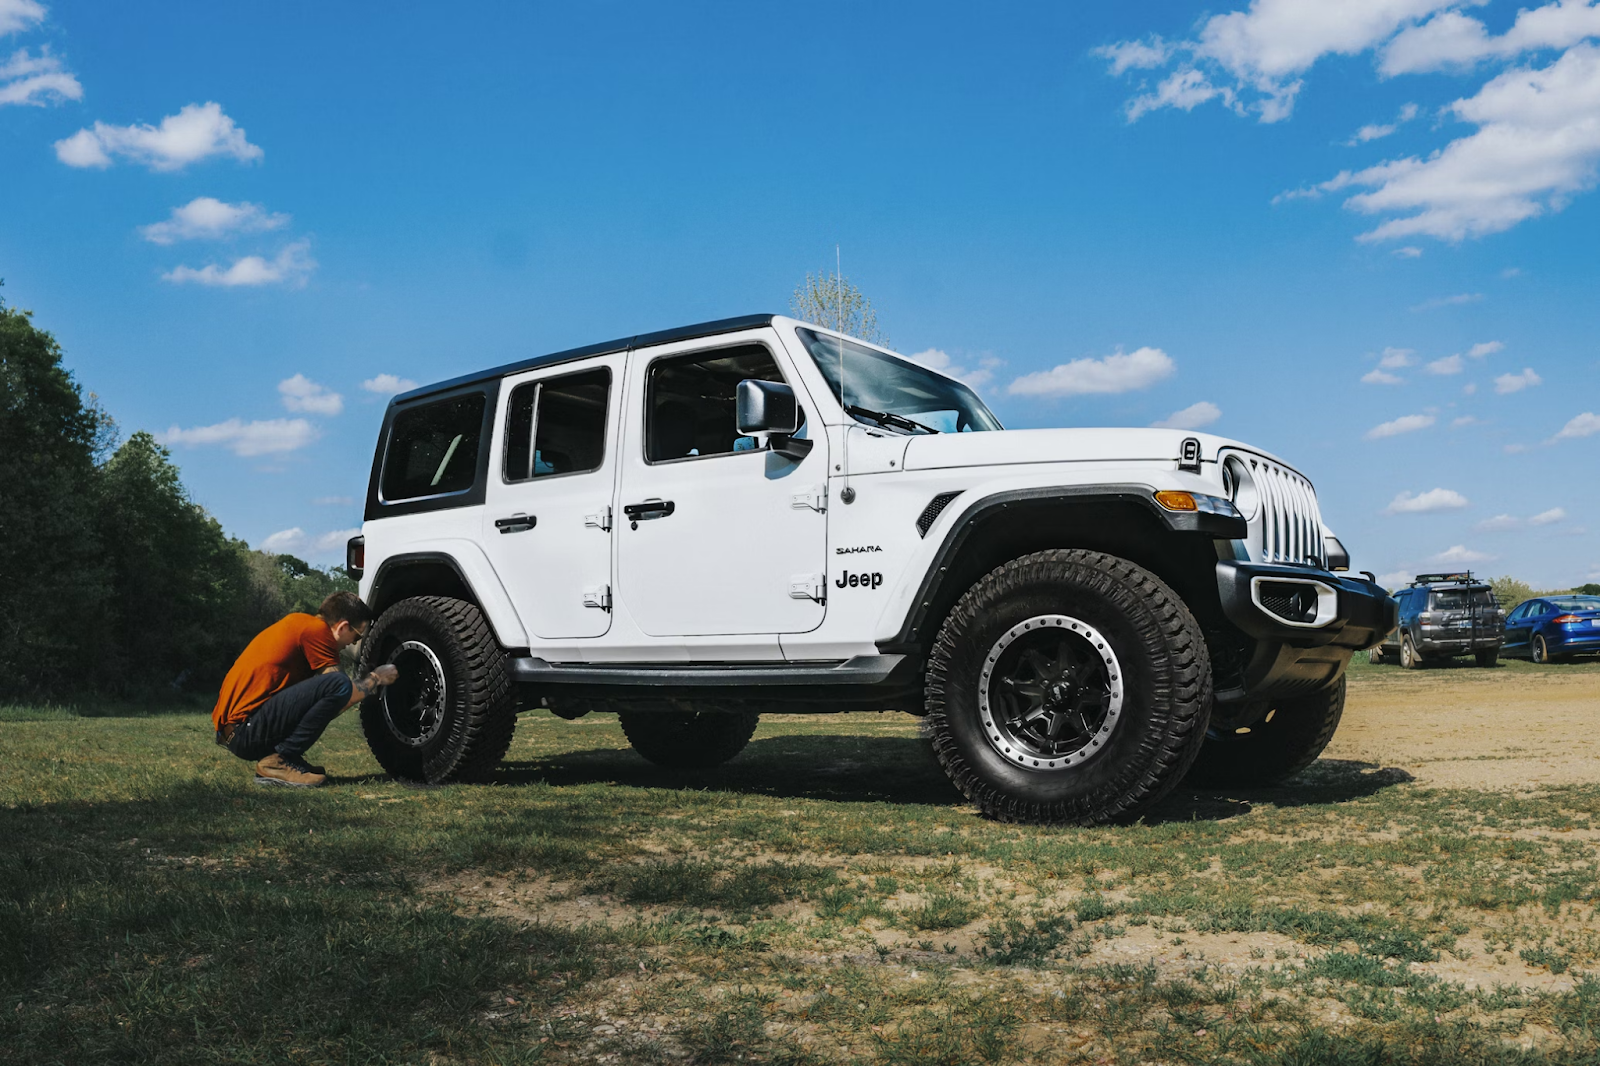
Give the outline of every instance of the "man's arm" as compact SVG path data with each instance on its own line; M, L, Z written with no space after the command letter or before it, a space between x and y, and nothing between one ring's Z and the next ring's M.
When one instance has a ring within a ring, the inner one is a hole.
M383 664L353 683L351 697L345 708L348 709L370 696L380 687L394 683L398 678L398 669L391 664ZM322 673L338 672L339 667L330 667Z

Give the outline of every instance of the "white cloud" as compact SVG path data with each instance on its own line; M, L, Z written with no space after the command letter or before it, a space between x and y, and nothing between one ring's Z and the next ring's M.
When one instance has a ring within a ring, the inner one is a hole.
M1415 103L1406 103L1401 109L1394 122L1386 124L1371 124L1361 127L1346 145L1354 146L1391 135L1403 124L1409 122L1417 116L1419 109ZM1415 255L1421 255L1420 249L1408 249ZM1402 249L1397 254L1408 250Z
M1436 416L1429 414L1414 414L1401 417L1374 427L1365 434L1367 439L1381 439L1427 428L1435 424Z
M317 264L308 255L309 241L302 240L288 245L270 261L260 256L241 257L225 268L212 263L198 269L181 265L162 275L163 279L177 284L194 283L207 286L224 287L256 286L274 284L287 284L293 287L302 287Z
M1459 353L1449 356L1434 360L1428 363L1425 368L1428 373L1441 376L1446 376L1461 373L1464 368L1464 359Z
M328 390L325 386L311 381L302 374L298 373L292 377L279 382L278 389L285 407L290 411L335 416L342 412L343 402L340 394Z
M1396 369L1408 367L1414 364L1414 350L1391 347L1386 347L1383 351L1379 363L1380 367L1386 369Z
M139 228L144 240L163 245L169 245L177 241L199 239L218 239L236 234L260 232L279 228L291 220L287 214L269 213L260 205L247 202L231 204L209 197L198 197L187 204L173 209L168 220Z
M1443 488L1436 488L1413 496L1408 490L1397 494L1383 512L1387 514L1416 514L1433 513L1464 508L1469 505L1468 499L1459 492Z
M1543 526L1557 523L1563 521L1568 515L1562 507L1556 507L1532 516L1528 520L1529 524L1535 526Z
M1503 374L1494 379L1496 393L1502 395L1515 393L1530 387L1542 384L1542 378L1530 368L1525 368L1518 374Z
M34 0L0 0L0 37L24 31L31 28L44 20L46 13L44 6Z
M1473 527L1476 531L1487 532L1508 532L1521 528L1523 520L1508 514L1501 514L1480 522Z
M361 388L369 392L383 396L389 396L408 391L418 387L418 383L410 379L399 377L393 374L383 373L362 382Z
M1463 545L1455 545L1433 556L1430 561L1439 564L1449 565L1478 563L1495 560L1496 556L1468 548Z
M1472 97L1457 100L1444 111L1479 128L1423 159L1415 156L1388 161L1357 172L1344 172L1316 188L1327 192L1354 186L1371 189L1348 198L1344 206L1367 215L1396 215L1359 238L1372 241L1425 235L1453 242L1506 230L1525 220L1562 209L1573 196L1594 186L1600 151L1600 50L1584 43L1571 48L1547 67L1510 69L1488 82Z
M1504 350L1505 346L1501 341L1490 341L1472 345L1467 354L1472 358L1479 359Z
M975 390L989 384L993 379L993 371L1004 362L991 357L981 358L978 368L971 368L958 364L943 350L931 348L908 357L913 361L962 381Z
M1410 307L1412 311L1427 311L1449 306L1459 306L1478 302L1483 299L1483 293L1463 293L1431 299Z
M55 143L58 158L65 164L75 167L109 167L118 156L156 171L173 171L212 156L229 156L241 162L259 160L264 154L261 148L248 142L245 132L214 101L201 105L186 105L175 115L165 116L159 126L143 125L113 126L98 121L93 126Z
M304 418L244 422L236 418L217 424L186 429L174 425L164 434L158 435L162 444L198 446L220 445L240 456L247 457L294 451L306 446L317 438L318 431Z
M66 70L59 59L50 54L48 48L42 48L38 56L33 56L25 49L16 51L10 58L0 63L0 106L11 105L43 106L50 103L82 99L83 88L74 75ZM0 19L4 19L4 8L0 5Z
M1387 76L1469 67L1487 58L1510 58L1529 51L1568 48L1589 37L1600 35L1600 4L1590 4L1580 0L1558 0L1538 8L1520 10L1513 26L1503 35L1491 38L1482 22L1454 11L1443 11L1426 22L1403 30L1384 48L1379 70Z
M355 503L354 497L346 496L325 496L316 498L311 501L314 505L323 506L349 506Z
M1369 384L1378 384L1391 385L1403 383L1404 379L1396 375L1384 370L1380 367L1372 370L1360 378L1361 382Z
M1059 365L1049 370L1024 375L1014 380L1007 390L1012 395L1067 396L1086 394L1113 394L1146 388L1170 376L1175 370L1174 361L1160 348L1142 347L1131 353L1117 352L1102 359L1084 358Z
M1456 417L1451 422L1452 428L1459 428L1473 425L1480 424L1480 420L1472 415Z
M1475 394L1478 386L1475 382L1469 382L1463 386L1462 393L1469 396Z
M1403 246L1393 250L1391 254L1401 258L1416 258L1421 257L1423 253L1422 249L1414 246Z
M1214 403L1207 401L1201 401L1173 413L1164 419L1151 423L1152 427L1185 430L1196 430L1215 423L1221 416L1221 409Z
M270 534L261 543L260 550L278 554L290 554L314 556L336 554L342 557L348 540L362 531L358 528L337 530L315 535L308 534L298 526Z
M1252 0L1247 11L1216 15L1206 20L1195 39L1181 42L1122 42L1095 51L1110 62L1110 72L1117 76L1131 69L1151 69L1176 60L1180 66L1156 93L1137 98L1126 107L1130 121L1151 110L1168 105L1187 109L1215 97L1239 114L1255 114L1263 123L1287 119L1302 83L1300 78L1322 55L1355 55L1383 42L1405 26L1438 11L1459 6L1462 0L1348 0L1334 5L1323 0ZM1186 92L1167 85L1178 79Z
M1591 412L1584 412L1571 419L1555 436L1554 440L1576 439L1583 438L1600 433L1600 417Z
M1399 570L1377 575L1377 583L1387 589L1394 589L1406 585L1412 580L1413 572L1408 570Z

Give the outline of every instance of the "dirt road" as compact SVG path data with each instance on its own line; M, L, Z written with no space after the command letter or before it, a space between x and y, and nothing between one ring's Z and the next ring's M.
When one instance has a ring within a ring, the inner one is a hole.
M1498 789L1600 781L1600 664L1561 665L1539 668L1517 661L1490 670L1467 666L1435 667L1413 672L1361 664L1353 669L1344 719L1325 755L1378 763L1407 770L1421 783L1441 786Z

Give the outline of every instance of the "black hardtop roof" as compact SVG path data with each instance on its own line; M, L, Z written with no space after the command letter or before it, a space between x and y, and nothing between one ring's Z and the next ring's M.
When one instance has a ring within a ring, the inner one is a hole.
M533 357L426 385L395 396L390 403L402 403L524 371L584 358L727 333L769 325L777 316L773 314L755 314L701 323L627 337Z

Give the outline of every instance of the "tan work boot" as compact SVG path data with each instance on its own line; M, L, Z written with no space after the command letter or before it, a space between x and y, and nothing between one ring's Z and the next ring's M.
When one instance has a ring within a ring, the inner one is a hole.
M326 775L315 772L300 759L285 759L275 752L256 763L256 784L277 785L301 788L319 787L326 783Z

